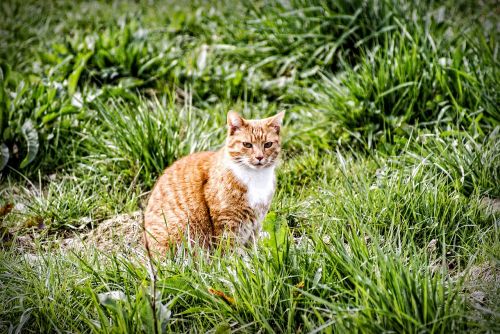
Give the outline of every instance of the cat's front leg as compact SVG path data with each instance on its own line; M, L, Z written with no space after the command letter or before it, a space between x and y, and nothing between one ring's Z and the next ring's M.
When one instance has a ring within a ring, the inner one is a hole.
M238 245L244 245L248 243L248 241L252 239L255 232L254 224L245 219L243 221L238 219L238 217L230 218L220 218L214 220L214 232L215 242L229 242L231 246Z
M236 235L235 231L237 231L239 223L236 220L224 218L214 218L213 221L213 232L214 230L213 239L213 243L216 244L220 243L222 244L228 242L232 246L235 242L235 235Z

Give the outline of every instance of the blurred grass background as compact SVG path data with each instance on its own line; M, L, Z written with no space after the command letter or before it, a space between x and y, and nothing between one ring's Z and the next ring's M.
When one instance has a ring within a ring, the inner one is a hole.
M134 1L7 1L0 3L0 229L4 251L0 255L0 327L1 331L142 332L382 332L492 332L498 329L500 314L498 298L500 169L499 53L500 9L497 1L307 0L275 1ZM200 258L189 251L156 263L158 277L152 279L139 256L105 252L92 248L76 253L57 246L61 238L78 235L121 213L135 212L163 169L177 159L192 152L220 148L225 134L225 115L231 108L249 117L265 117L286 109L283 160L279 169L277 193L264 227L270 236L242 257L223 251ZM16 240L30 235L34 241L29 259L16 247ZM226 299L209 292L215 290L227 294Z

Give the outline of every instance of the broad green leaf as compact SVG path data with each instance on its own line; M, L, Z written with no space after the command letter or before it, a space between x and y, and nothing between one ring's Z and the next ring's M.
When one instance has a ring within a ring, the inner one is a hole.
M26 141L27 145L27 153L25 157L21 163L20 168L24 168L25 167L34 160L38 152L39 147L39 143L38 134L31 120L29 119L22 125L21 131Z
M81 75L81 73L84 67L83 65L80 65L72 72L68 79L68 92L71 96L72 95L75 93L78 82Z
M287 237L288 229L287 225L279 222L276 212L272 211L267 214L264 220L263 225L263 231L267 233L268 237L263 239L263 244L270 249L275 257L279 258L280 251L282 251L283 245L285 245Z
M78 110L72 106L66 106L62 108L61 108L59 112L54 112L44 116L42 119L42 124L45 125L64 115L72 114L76 114L80 112Z
M45 104L39 108L36 112L34 118L35 119L37 119L42 116L47 109L48 109L49 105L50 104Z
M93 52L89 52L84 55L79 57L78 58L78 64L74 70L71 74L68 79L68 92L71 96L72 95L76 92L77 85L81 75L81 73L85 67L88 60L91 56L92 56Z

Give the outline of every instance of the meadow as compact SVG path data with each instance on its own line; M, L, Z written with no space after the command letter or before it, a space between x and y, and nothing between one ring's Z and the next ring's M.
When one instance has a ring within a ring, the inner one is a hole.
M214 333L492 333L500 330L500 68L499 60L500 8L497 1L370 0L208 1L68 1L5 0L0 5L0 333L76 332L115 333L209 332ZM209 252L185 243L178 253L151 260L140 245L141 210L158 175L173 161L192 152L219 149L226 135L226 114L231 109L248 118L266 117L285 109L283 153L278 171L278 188L263 227L267 234L255 245L237 253L224 244Z

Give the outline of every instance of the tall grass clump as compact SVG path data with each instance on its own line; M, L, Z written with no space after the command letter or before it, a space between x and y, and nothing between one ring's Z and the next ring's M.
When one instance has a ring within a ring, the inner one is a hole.
M499 128L497 127L489 134L482 138L475 139L470 134L461 132L445 132L437 134L421 134L410 145L402 160L411 165L419 165L423 168L429 168L433 170L433 174L441 174L459 191L468 196L480 195L496 198L500 197L500 147Z
M495 95L487 96L481 84L486 78L491 86L498 80L494 77L498 71L492 64L490 68L482 68L485 72L477 71L473 65L476 61L474 53L464 52L462 47L457 47L454 52L443 54L439 50L434 51L407 36L402 35L386 41L384 45L370 50L358 65L336 76L325 76L317 94L319 100L318 109L337 126L332 129L334 136L345 141L353 140L363 143L370 149L378 142L393 142L395 137L406 137L410 135L414 126L435 128L447 130L462 129L478 136L491 132L500 122L494 103Z
M292 1L286 4L281 2L246 3L249 13L252 18L248 23L248 34L242 42L247 42L249 51L245 56L254 58L256 56L260 58L256 65L265 68L276 76L288 76L297 74L304 78L313 75L322 69L327 70L338 69L337 60L353 54L357 54L365 41L376 38L379 34L392 29L391 18L396 8L387 1L352 2L346 1L328 2L320 1Z
M128 89L157 87L159 81L164 82L169 80L169 73L184 57L184 53L188 46L188 41L181 36L170 39L164 37L165 33L141 27L140 23L125 15L117 24L103 29L98 33L92 32L81 34L76 34L59 43L53 43L50 52L40 53L47 64L51 75L57 78L68 78L68 92L72 94L83 87L90 86L100 87L109 85L122 87Z
M186 105L177 105L172 98L165 96L161 98L150 100L142 100L137 104L129 104L120 99L112 100L105 104L100 102L96 103L97 112L102 126L92 131L88 138L89 149L91 156L101 159L103 164L109 163L116 164L126 173L132 177L139 176L147 185L151 185L155 177L174 161L183 156L198 151L216 148L221 143L225 128L219 124L225 124L224 119L225 115L223 111L214 110L212 114L203 112L194 108L186 100Z
M318 169L308 178L292 183L293 177L311 157L301 163L295 161L287 166L280 176L280 184L284 187L283 192L278 188L278 197L283 204L293 198L292 203L284 206L288 209L279 209L280 213L286 217L290 226L305 228L309 234L309 229L328 228L329 224L317 226L313 221L319 217L330 220L332 224L338 224L370 226L376 235L382 236L386 241L399 242L410 242L416 253L423 251L431 242L446 245L451 266L467 263L474 253L478 240L483 238L483 234L495 235L495 216L485 214L481 202L480 182L474 184L475 190L471 193L464 193L464 188L457 185L458 180L451 180L432 161L433 154L429 154L429 162L418 159L416 154L411 152L389 159L378 156L366 158L356 155L345 155L339 152L336 159L328 158L320 164L325 170ZM448 152L447 160L460 160L460 153ZM431 144L428 149L433 150Z

